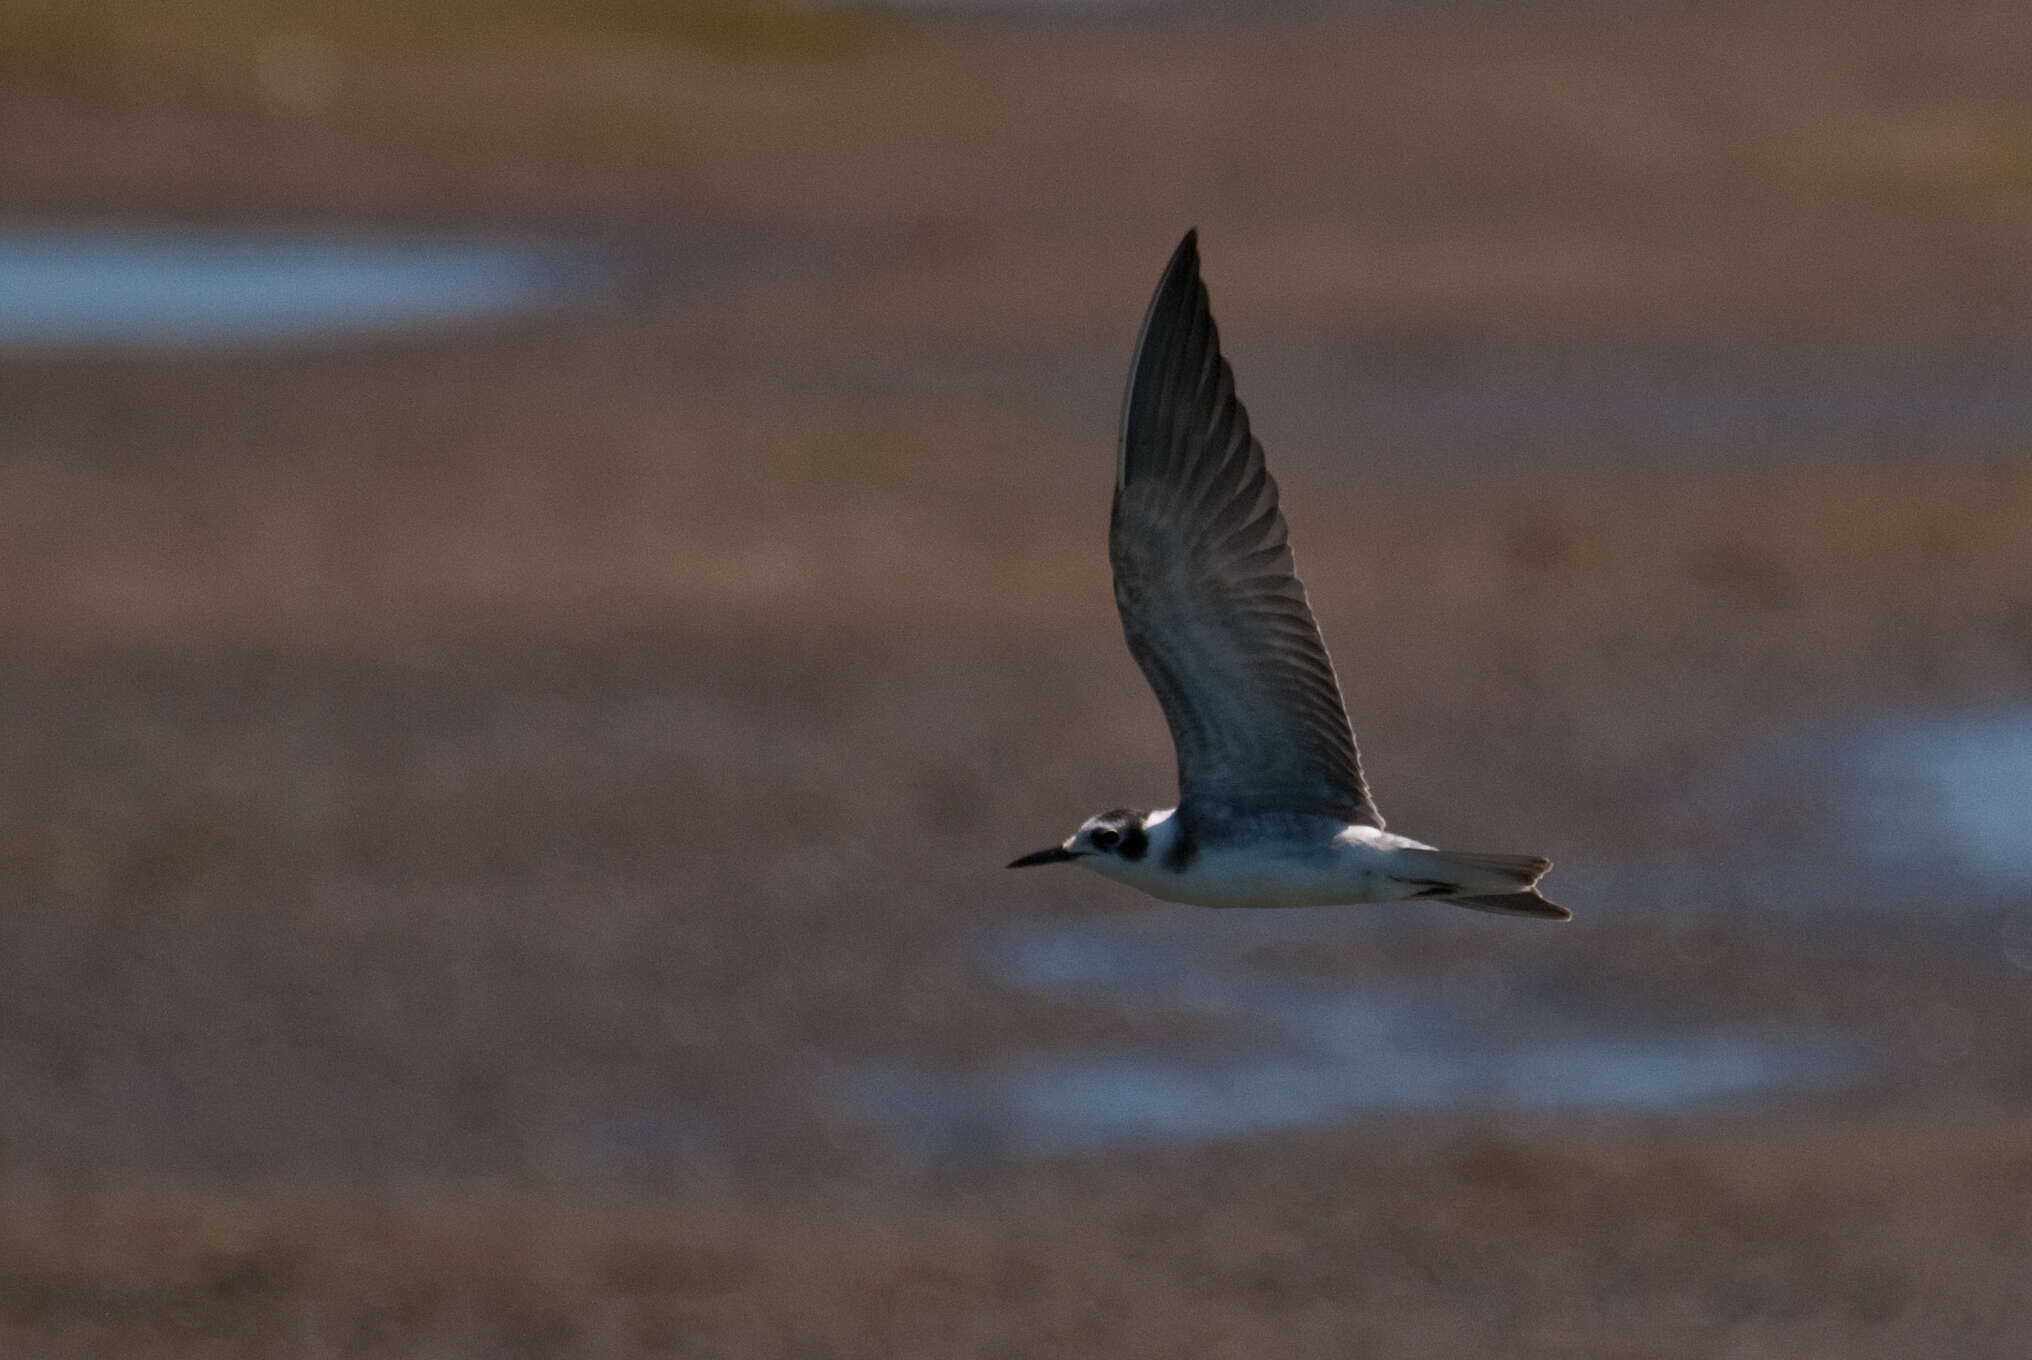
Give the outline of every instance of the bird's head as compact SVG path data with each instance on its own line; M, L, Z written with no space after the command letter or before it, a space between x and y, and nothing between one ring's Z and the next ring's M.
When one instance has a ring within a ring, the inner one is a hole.
M1132 863L1141 860L1148 853L1150 841L1145 825L1145 813L1130 809L1116 809L1092 816L1072 835L1059 845L1019 857L1007 866L1014 868L1075 861L1096 857L1115 859Z

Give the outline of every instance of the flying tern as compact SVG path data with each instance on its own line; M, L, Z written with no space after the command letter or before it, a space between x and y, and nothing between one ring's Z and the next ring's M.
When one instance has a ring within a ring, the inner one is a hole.
M1178 805L1151 812L1120 808L1091 817L1059 845L1014 859L1009 868L1070 862L1164 900L1213 907L1324 906L1432 899L1484 911L1563 920L1571 913L1535 891L1551 861L1535 856L1442 850L1388 831L1365 782L1336 675L1296 572L1277 492L1222 353L1200 272L1196 231L1185 234L1156 288L1135 350L1121 427L1109 539L1116 600L1130 650L1161 704L1177 751Z

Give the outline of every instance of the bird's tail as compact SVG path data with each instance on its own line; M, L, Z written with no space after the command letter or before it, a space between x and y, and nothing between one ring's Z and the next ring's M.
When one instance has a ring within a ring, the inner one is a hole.
M1469 909L1494 913L1528 916L1551 920L1570 920L1572 915L1570 910L1545 898L1533 889L1513 893L1464 897L1452 897L1441 899Z
M1400 852L1417 859L1420 881L1428 884L1417 895L1446 901L1475 910L1559 920L1571 919L1571 912L1535 892L1535 884L1552 866L1548 859L1532 856L1430 850Z

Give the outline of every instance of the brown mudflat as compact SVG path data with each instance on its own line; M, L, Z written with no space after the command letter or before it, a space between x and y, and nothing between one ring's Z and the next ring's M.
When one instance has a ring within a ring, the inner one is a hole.
M2032 17L1998 0L1857 13L1840 5L1573 6L1541 21L1398 6L1375 18L974 20L520 5L498 20L335 2L308 18L250 1L193 10L79 6L0 21L0 217L524 236L596 248L611 280L580 306L448 332L245 350L0 355L0 1352L27 1355L1180 1355L2021 1356L2032 1338L2022 1282L2032 1245L2032 979L2010 954L2031 888L1876 880L1842 810L1864 790L1753 756L1858 714L1995 710L2032 697L2031 237ZM1203 1015L1010 986L981 965L983 932L1041 919L1154 911L1100 882L998 867L1091 808L1166 799L1171 752L1113 618L1103 544L1115 410L1137 316L1166 249L1196 222L1228 352L1284 491L1295 546L1385 814L1427 841L1548 852L1569 929L1433 909L1432 925L1265 944L1256 961L1289 977L1551 990L1614 1034L1627 997L1678 1025L1839 1035L1862 1059L1847 1085L1707 1112L1434 1112L1053 1159L918 1166L835 1093L871 1063L977 1073L1027 1055L1230 1046L1262 1039ZM1624 874L1630 866L1761 865L1771 855L1833 865L1828 876Z

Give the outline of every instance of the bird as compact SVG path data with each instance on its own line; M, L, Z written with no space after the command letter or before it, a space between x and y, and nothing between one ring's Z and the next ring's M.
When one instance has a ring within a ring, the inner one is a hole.
M1059 844L1012 860L1010 869L1069 862L1165 901L1208 907L1350 906L1427 899L1488 912L1564 921L1572 914L1536 891L1551 862L1540 856L1442 850L1388 830L1364 779L1338 679L1295 569L1279 495L1220 347L1193 229L1185 234L1159 280L1136 343L1120 429L1108 540L1115 596L1128 647L1163 709L1178 761L1176 806L1150 811L1119 807L1090 817Z

